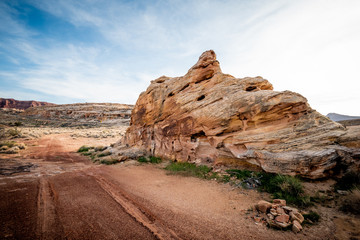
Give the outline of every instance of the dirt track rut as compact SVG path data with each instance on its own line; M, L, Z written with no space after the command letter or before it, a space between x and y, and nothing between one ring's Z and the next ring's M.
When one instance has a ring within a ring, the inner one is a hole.
M140 223L151 231L157 238L162 240L171 239L180 239L175 232L170 229L166 228L151 212L148 208L143 205L130 197L127 193L104 178L100 176L91 175L89 176L93 176L103 189L130 215Z
M56 205L55 201L56 195L53 188L50 183L46 178L42 177L39 179L38 192L38 200L37 204L38 210L37 233L39 239L60 239L63 234L62 226L59 220L56 210Z

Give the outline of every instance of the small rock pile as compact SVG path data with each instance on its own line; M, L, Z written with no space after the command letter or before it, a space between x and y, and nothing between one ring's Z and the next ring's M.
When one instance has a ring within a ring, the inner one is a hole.
M262 200L259 201L255 206L256 210L261 214L253 217L256 222L260 222L263 221L271 227L283 229L291 226L293 232L297 233L301 231L302 229L301 223L304 221L304 217L299 211L298 209L286 206L286 200L280 199L274 199L272 203Z

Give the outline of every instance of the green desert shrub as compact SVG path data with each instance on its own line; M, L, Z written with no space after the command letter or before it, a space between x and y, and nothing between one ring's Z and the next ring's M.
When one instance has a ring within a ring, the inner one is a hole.
M101 164L110 165L118 163L119 162L115 159L109 159L111 160L105 159L107 160L104 159L102 160L100 160L100 162Z
M92 148L84 145L80 147L77 152L81 153L83 152L87 152Z
M226 183L230 182L230 175L222 175L221 180L220 178L220 182Z
M90 155L90 158L94 164L96 162L100 159L97 159L95 155Z
M303 186L302 185L300 179L292 176L264 173L266 174L262 174L261 182L262 184L261 189L272 194L274 198L284 199L290 204L294 204L298 206L303 206L303 207L311 205L310 197L304 194Z
M205 165L201 165L197 166L196 164L185 162L172 162L171 164L164 168L167 170L175 174L179 174L185 176L190 176L202 178L207 178L208 173L211 171L211 170L212 169Z
M296 178L291 176L281 175L275 175L274 177L270 179L270 181L264 184L264 188L269 192L278 193L287 193L293 196L298 196L303 193L303 188L301 183L299 179Z
M251 177L253 173L253 171L247 170L231 169L227 170L226 169L226 173L228 173L230 177L235 177L240 180Z
M90 156L94 153L90 152L82 152L81 154L85 156Z
M103 157L108 156L112 154L110 151L106 151L104 152L103 152L99 154L98 153L98 157Z
M162 161L162 159L158 157L152 156L150 156L149 161L150 159L150 163L155 163L155 164L163 162Z
M303 206L303 207L311 205L310 196L305 195L302 184L300 179L292 176L262 172L257 172L248 170L230 169L226 170L226 174L222 176L221 182L225 182L226 183L231 181L231 179L235 177L238 180L244 180L251 178L253 178L260 182L261 184L258 189L269 193L275 198L279 198L284 199L290 204L294 204L298 206ZM244 187L244 183L240 185Z
M147 161L149 160L145 157L143 156L138 158L138 162L145 163L149 162Z
M215 172L210 172L212 173L207 175L207 179L211 180L214 179L214 180L221 181L222 179L222 178L219 174Z
M138 158L138 162L144 163L148 163L157 164L162 162L162 159L159 157L151 156L148 158L143 156Z

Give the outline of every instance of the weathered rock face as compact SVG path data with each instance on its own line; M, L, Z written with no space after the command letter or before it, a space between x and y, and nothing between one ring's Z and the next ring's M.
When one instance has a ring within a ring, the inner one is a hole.
M45 102L31 101L20 101L13 99L8 99L0 98L0 108L6 108L21 109L23 110L31 107L46 106L52 106L56 104L54 104Z
M260 167L266 171L293 175L297 174L312 179L326 177L329 173L347 153L347 148L339 146L337 142L346 132L345 128L341 125L332 121L310 108L305 98L299 94L288 91L281 92L273 91L271 83L261 77L239 79L227 74L222 73L214 51L210 50L203 53L196 64L191 68L185 76L172 78L163 76L151 82L147 90L140 95L131 116L131 122L125 137L120 143L138 149L143 149L149 154L180 161L187 161L199 163L222 164L241 166L250 164Z

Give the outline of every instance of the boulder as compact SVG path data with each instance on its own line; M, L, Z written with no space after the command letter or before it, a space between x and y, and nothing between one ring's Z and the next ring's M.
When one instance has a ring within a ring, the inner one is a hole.
M287 223L281 222L276 222L275 220L275 224L280 228L286 228L290 226L292 224L288 222Z
M273 228L280 229L286 228L290 226L292 224L288 222L289 223L284 223L275 221L270 219L266 219L266 224L267 222L268 226Z
M284 223L288 223L290 218L289 215L285 214L280 214L282 215L278 215L275 219L276 222Z
M300 223L302 223L304 220L304 218L302 214L298 212L290 212L289 215L291 219L291 221L294 221L295 220L299 222Z
M273 204L276 204L282 206L286 206L286 200L282 199L274 199L273 202Z
M270 212L273 216L277 216L278 214L276 209L272 208L271 207Z
M276 209L276 211L278 215L285 214L285 212L283 208L279 207Z
M292 207L286 206L281 207L284 209L286 213L293 212L298 212L298 209Z
M205 164L230 165L234 167L249 166L260 168L268 172L292 175L299 175L306 178L315 179L326 177L332 174L331 170L343 163L343 159L350 159L353 149L339 145L341 137L348 132L341 124L334 122L312 109L307 102L306 98L297 93L289 91L273 91L272 83L261 77L254 77L236 78L222 72L214 51L210 50L203 53L196 64L183 76L173 78L164 76L152 81L150 85L145 92L141 93L132 112L130 125L124 137L118 144L132 148L141 148L149 155L180 161L185 161Z
M267 213L267 211L271 208L272 204L266 201L262 200L261 200L255 205L257 206L255 206L258 211L265 213Z
M299 232L303 229L300 223L296 220L295 219L292 223L292 230L294 233L298 233Z

